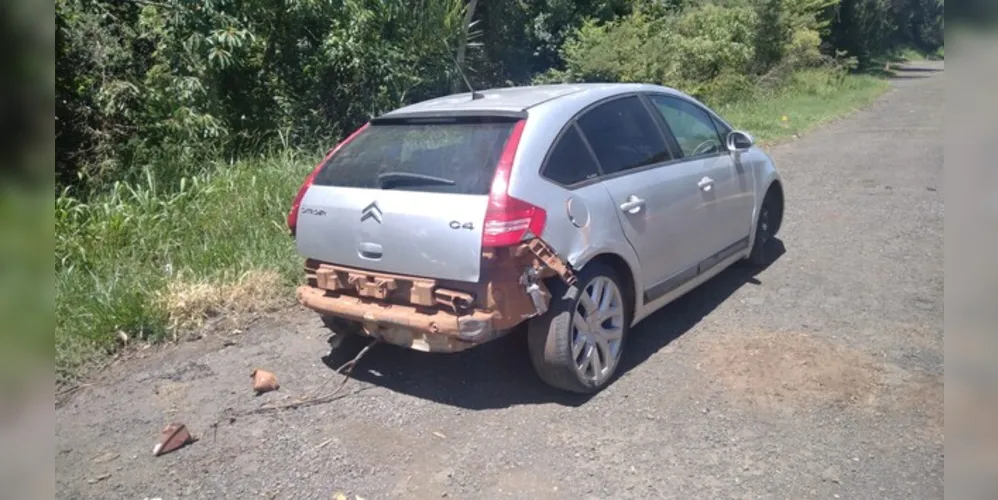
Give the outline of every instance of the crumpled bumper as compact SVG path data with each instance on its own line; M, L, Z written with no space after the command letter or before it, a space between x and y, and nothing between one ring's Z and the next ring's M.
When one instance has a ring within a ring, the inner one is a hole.
M331 293L316 287L304 285L297 288L297 298L302 305L319 313L360 322L364 328L364 333L388 343L426 352L457 352L501 336L504 331L493 328L494 314L486 311L476 310L460 315L445 310L395 304L343 294Z

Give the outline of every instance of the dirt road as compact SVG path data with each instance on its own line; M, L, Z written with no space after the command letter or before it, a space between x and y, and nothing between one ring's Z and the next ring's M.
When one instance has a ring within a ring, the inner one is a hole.
M523 338L511 337L458 355L429 355L380 345L363 359L346 390L360 392L335 402L279 413L221 418L227 407L240 412L307 394L332 376L328 333L314 315L295 309L279 317L259 320L238 335L213 335L175 347L149 349L144 357L115 366L57 410L56 489L60 498L330 498L338 491L367 498L941 498L943 489L943 145L942 140L943 76L941 63L922 63L901 72L892 90L870 108L770 151L785 177L787 212L781 236L786 251L771 267L753 276L734 268L648 319L633 332L622 376L604 392L587 400L550 392L532 373ZM172 420L186 422L201 441L156 459L150 454L159 429ZM255 397L249 394L250 371L258 366L278 373L281 390Z

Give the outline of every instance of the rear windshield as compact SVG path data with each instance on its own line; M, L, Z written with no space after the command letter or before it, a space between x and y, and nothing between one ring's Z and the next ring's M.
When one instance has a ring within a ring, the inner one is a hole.
M321 168L314 181L315 185L468 194L487 194L503 147L514 125L512 121L463 120L437 123L372 124L341 149Z

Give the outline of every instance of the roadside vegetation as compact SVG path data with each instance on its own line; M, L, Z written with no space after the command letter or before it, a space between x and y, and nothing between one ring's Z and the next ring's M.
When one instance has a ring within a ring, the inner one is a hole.
M127 343L173 339L210 318L270 310L292 301L301 266L283 223L288 206L304 176L335 141L374 115L399 105L464 89L457 64L477 88L549 82L598 81L649 81L679 88L718 108L734 125L749 131L764 143L789 137L872 102L886 87L885 80L866 74L885 57L915 57L897 51L914 46L922 54L942 53L942 3L935 0L649 0L527 1L403 0L324 2L247 0L128 2L57 0L57 140L55 225L56 363L61 381L73 380L87 364Z

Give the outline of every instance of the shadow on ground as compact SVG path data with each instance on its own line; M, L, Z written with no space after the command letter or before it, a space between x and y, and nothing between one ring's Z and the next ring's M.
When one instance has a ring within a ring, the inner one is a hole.
M407 395L472 410L503 408L515 405L553 403L569 406L583 405L591 396L571 394L550 388L537 377L529 359L525 328L512 334L462 352L450 354L430 354L387 345L380 345L366 353L353 372L353 378ZM757 274L763 270L735 265L644 320L631 331L618 375L623 376L689 330L745 284L760 285ZM330 369L336 369L356 355L367 344L367 339L347 337L347 341L332 349L322 360ZM774 239L773 263L787 251L780 239Z
M896 71L900 73L935 73L943 71L943 68L931 67L921 67L902 65L895 68Z
M935 73L943 71L943 68L910 66L903 63L899 64L892 64L889 69L882 65L873 66L865 70L864 72L871 75L892 79L918 79L927 78L931 76Z

